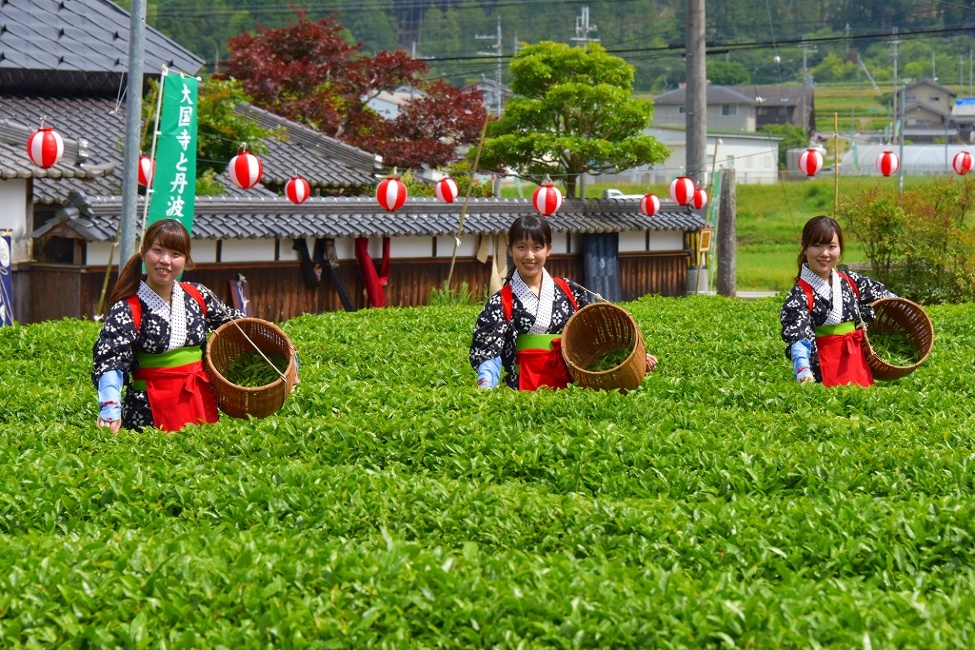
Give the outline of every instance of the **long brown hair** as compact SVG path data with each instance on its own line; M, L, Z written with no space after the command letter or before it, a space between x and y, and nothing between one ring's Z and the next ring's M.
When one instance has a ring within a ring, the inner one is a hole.
M110 306L137 293L142 277L142 265L145 253L156 243L180 253L185 256L185 263L184 270L191 270L194 265L190 255L191 243L189 233L182 223L173 219L165 219L153 223L146 231L142 241L141 250L130 258L120 272L118 279L108 302Z
M830 244L835 234L840 247L841 256L845 248L843 235L840 225L831 216L819 215L808 220L803 228L801 242L802 248L797 259L798 272L796 278L797 282L801 276L803 265L806 261L806 251L811 245Z

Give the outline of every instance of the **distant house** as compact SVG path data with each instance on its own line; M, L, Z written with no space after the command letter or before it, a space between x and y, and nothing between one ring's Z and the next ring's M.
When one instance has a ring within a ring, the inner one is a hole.
M898 102L903 98L903 131L905 139L917 143L929 143L951 141L957 137L959 125L952 118L952 110L957 93L930 79L924 78L907 85L898 96Z
M756 103L754 99L728 87L708 85L707 90L707 129L725 132L754 132L756 128ZM652 122L652 127L685 127L687 120L687 95L686 88L681 88L654 97L655 110Z
M507 258L503 236L514 217L535 212L529 199L476 199L452 204L412 197L394 214L384 212L370 191L382 174L378 157L251 106L235 108L263 125L282 130L285 139L268 138L261 183L245 192L225 182L225 195L196 197L193 230L195 267L185 279L201 281L231 301L230 284L247 280L252 315L277 321L308 313L382 305L409 306L426 304L432 288L441 288L451 269L456 286L465 281L476 295L496 285ZM3 0L3 23L0 35L0 230L13 236L14 319L26 323L65 317L94 317L100 312L102 287L114 282L120 226L125 103L119 99L127 62L129 15L109 0L75 0L47 5L34 0ZM550 270L576 279L611 300L629 300L646 294L685 295L690 236L704 226L703 217L668 200L652 220L640 213L637 201L567 201L550 222L556 235ZM151 28L146 29L145 76L157 75L164 67L195 75L204 62ZM65 156L59 164L45 170L31 164L25 153L26 138L43 119L65 137ZM311 183L314 196L297 206L280 194L282 186L297 172Z
M803 127L808 135L815 131L816 117L814 92L812 86L784 85L773 86L741 85L729 87L734 91L751 98L755 102L756 130L760 130L767 125L783 125L788 124Z
M404 104L421 95L426 95L421 91L408 86L401 86L391 93L383 91L368 100L365 104L385 119L393 120L398 117Z
M708 85L707 90L707 129L722 132L754 132L768 125L781 124L791 124L805 128L808 135L815 131L816 116L813 88L797 86L764 86L752 85L724 86ZM654 98L655 110L653 126L658 127L676 126L684 127L686 123L686 88L681 88L658 96Z

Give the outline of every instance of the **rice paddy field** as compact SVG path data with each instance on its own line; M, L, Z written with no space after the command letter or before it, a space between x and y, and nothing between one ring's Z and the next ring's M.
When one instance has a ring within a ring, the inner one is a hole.
M702 648L950 648L975 646L975 455L973 449L975 306L931 306L937 339L929 360L907 377L862 390L795 383L778 337L779 299L742 300L703 295L626 303L660 365L637 390L625 394L569 388L558 392L479 391L465 357L478 306L449 306L306 315L281 324L301 353L301 382L278 413L260 421L231 419L173 434L99 430L89 372L98 323L70 320L0 329L0 646L10 648Z

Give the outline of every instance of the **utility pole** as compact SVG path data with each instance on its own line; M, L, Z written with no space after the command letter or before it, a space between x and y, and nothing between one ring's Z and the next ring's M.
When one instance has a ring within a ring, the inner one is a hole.
M492 39L496 42L491 46L492 52L479 52L479 54L486 55L494 54L497 58L495 83L496 93L496 115L500 118L502 111L502 90L501 86L502 68L502 35L500 14L497 19L496 35L476 35L475 38L479 40Z
M686 80L686 173L699 186L703 186L706 158L707 118L706 81L705 0L686 0L685 72Z
M892 105L892 125L891 142L892 142L898 128L897 96L898 90L898 60L899 54L898 49L899 41L896 36L898 32L896 25L893 29L894 39L892 40L893 52L893 82ZM900 125L901 132L904 125Z
M146 0L132 0L131 6L128 63L128 77L126 91L126 122L123 166L122 209L120 217L119 239L120 244L119 271L126 264L135 251L136 234L138 186L138 171L140 152L141 124L146 12Z
M589 12L589 6L584 6L581 11L581 15L576 17L575 24L575 36L570 39L585 48L589 42L598 42L600 39L590 37L589 34L595 32L597 28L595 24L590 23Z

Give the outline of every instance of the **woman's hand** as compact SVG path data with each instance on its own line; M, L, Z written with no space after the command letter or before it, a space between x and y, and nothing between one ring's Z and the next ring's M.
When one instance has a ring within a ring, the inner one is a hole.
M653 372L658 363L658 360L655 356L648 353L646 356L646 372Z
M97 422L98 427L104 427L109 428L113 434L118 434L121 427L121 420L105 420L101 418L103 417L98 417Z

